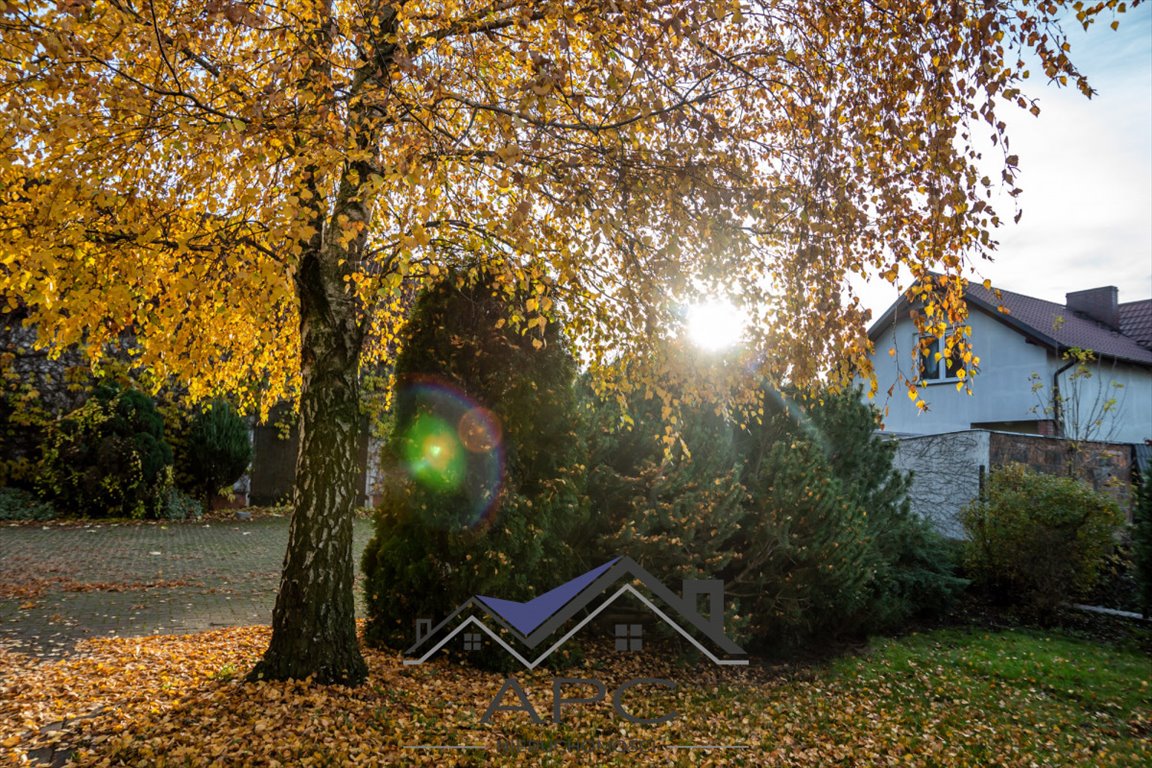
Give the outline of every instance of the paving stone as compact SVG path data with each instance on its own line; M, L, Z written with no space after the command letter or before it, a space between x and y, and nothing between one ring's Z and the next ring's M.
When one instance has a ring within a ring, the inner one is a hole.
M219 627L270 623L288 536L288 518L267 518L247 521L119 524L68 527L0 526L0 585L33 592L25 597L0 597L0 642L37 655L54 656L69 652L77 640L89 637L164 634L201 631ZM354 526L357 614L364 616L359 568L360 556L372 533L371 521L356 519Z

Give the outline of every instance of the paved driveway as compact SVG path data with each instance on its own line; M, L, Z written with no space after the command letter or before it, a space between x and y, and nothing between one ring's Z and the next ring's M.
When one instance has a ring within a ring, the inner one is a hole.
M0 643L42 656L67 652L79 638L96 636L188 633L222 626L270 624L288 532L287 517L248 521L126 524L77 527L0 526ZM363 615L359 558L372 533L371 521L357 519L354 530L358 615Z

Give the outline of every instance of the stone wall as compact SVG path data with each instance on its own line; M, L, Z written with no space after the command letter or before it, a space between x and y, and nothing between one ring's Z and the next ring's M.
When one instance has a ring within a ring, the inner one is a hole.
M1076 477L1090 484L1093 488L1112 496L1131 519L1132 497L1131 446L1126 444L1091 442L1006 433L992 432L990 436L989 465L994 468L1017 462L1045 474Z
M45 424L78 408L88 396L92 380L87 356L80 349L72 348L53 358L47 349L35 349L36 333L34 328L23 326L20 314L0 315L0 485L10 484L28 485L31 481L32 465L38 460Z
M36 328L23 325L23 314L17 313L0 314L0 486L11 485L30 487L34 484L35 463L39 461L47 424L80 408L91 394L96 382L86 353L79 347L68 348L53 356L48 349L36 349ZM248 501L249 477L245 475L233 485L231 498L220 496L212 500L213 507L246 505ZM112 346L106 350L107 356L127 366L131 358L128 351L136 341L130 336L121 337L120 347Z

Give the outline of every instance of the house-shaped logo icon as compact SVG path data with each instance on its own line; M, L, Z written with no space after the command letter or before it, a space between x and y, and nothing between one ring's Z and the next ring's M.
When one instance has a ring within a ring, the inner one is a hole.
M746 653L723 632L723 584L721 580L685 579L682 594L676 594L629 557L618 557L524 603L483 595L472 596L435 627L429 619L418 619L416 643L405 652L407 665L420 665L461 635L463 650L479 650L487 637L529 669L535 668L621 597L629 594L712 661L720 665L747 665ZM616 648L625 652L642 648L642 628L636 624L617 624L616 629ZM706 616L698 608L702 598L707 601Z

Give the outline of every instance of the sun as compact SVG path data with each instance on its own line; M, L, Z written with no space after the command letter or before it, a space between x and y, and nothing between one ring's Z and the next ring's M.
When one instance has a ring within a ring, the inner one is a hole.
M744 314L732 303L724 299L709 299L687 306L685 318L688 338L694 345L705 351L716 352L731 348L740 342L744 333L746 321Z

